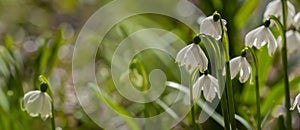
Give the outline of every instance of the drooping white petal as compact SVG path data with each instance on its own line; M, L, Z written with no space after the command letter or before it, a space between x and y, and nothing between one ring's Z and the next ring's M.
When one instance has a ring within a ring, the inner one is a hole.
M191 51L192 46L186 53L186 54L183 61L187 68L187 69L192 71L198 66L198 62L196 58L196 55L192 52L194 51Z
M205 54L201 48L200 49L199 45L194 44L191 49L192 53L193 52L192 54L194 55L196 62L197 60L197 65L201 66L200 67L200 72L201 72L203 73L206 69L207 71L208 65L208 60Z
M43 100L41 96L42 93L40 93L37 97L29 101L28 102L26 105L25 110L26 108L26 110L30 115L31 116L35 117L39 115L37 114L39 114L41 110L41 106L43 105L41 105L43 102Z
M39 96L37 95L41 92L38 90L34 90L36 91L30 91L24 95L24 97L22 101L23 106L27 104L29 99L33 97L31 96Z
M293 30L290 30L286 32L286 41L288 52L291 53L295 51L299 48L300 44L300 34L298 32ZM281 49L282 45L282 39L280 35L277 40L280 47Z
M219 87L218 80L214 77L210 75L208 75L208 76L212 83L211 85L214 89L217 94L219 99L221 99L221 96Z
M188 50L190 50L190 49L192 46L192 44L191 44L187 46L182 49L177 53L176 57L175 62L179 64L179 66L185 65L183 63L183 61L185 56Z
M272 14L276 16L278 16L278 14L282 11L281 2L280 0L273 0L275 1L271 1L266 7L266 9L264 13L264 20L268 19L270 14Z
M253 47L251 46L256 45L257 39L257 38L262 30L263 30L264 26L261 26L257 28L253 30L252 30L246 34L245 39L246 46Z
M51 116L52 114L51 108L52 110L51 105L51 100L50 96L46 93L44 93L43 96L43 101L41 110L40 115L41 113L41 118L44 120Z
M193 99L196 100L200 98L198 97L200 97L203 84L204 75L203 75L197 79L193 86Z
M300 12L299 12L294 16L293 23L294 25L297 30L299 30L300 28Z
M300 112L299 106L300 100L300 92L295 98L294 102L291 108L289 109L292 110L293 110L297 107L299 114Z
M268 29L267 30L267 34L266 35L268 43L268 52L271 57L275 52L278 46L277 42L271 31Z
M214 22L216 21L213 20L213 16L208 16L210 17L205 18L201 21L200 28L200 33L201 33L212 36L213 37L218 40L221 38L222 33L222 29L220 23L220 21ZM225 21L227 20L222 19L221 21L222 21L224 28L225 29L226 29L225 26L227 22Z
M239 79L241 83L245 83L249 78L251 75L252 70L251 65L250 65L245 57L244 56L241 60L241 64L240 77Z
M265 45L266 45L267 41L268 43L268 38L270 34L269 32L270 32L268 28L263 26L262 26L261 30L258 32L256 36L257 38L256 44L254 46L259 49Z
M205 76L203 87L203 93L204 97L207 101L212 102L212 101L216 95L214 87L212 85L212 81L210 80L208 76Z
M230 68L231 78L232 80L235 76L236 78L237 73L240 71L241 65L240 66L241 62L241 56L237 56L239 57L236 57L231 60L230 61Z

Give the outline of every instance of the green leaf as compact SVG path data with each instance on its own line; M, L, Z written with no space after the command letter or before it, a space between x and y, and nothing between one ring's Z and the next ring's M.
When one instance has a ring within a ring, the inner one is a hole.
M234 24L235 22L238 29L244 26L247 21L250 17L253 12L259 3L259 0L247 0L247 1L243 3L243 4L239 9L236 14L234 18Z
M274 103L275 106L279 104L282 104L282 99L284 98L285 94L283 93L284 91L284 85L282 81L280 83L270 89L266 95L267 95L266 97L261 104L262 104L261 110L262 114L267 113L268 110L270 106ZM297 91L298 87L300 83L300 76L298 76L289 81L290 85L290 91Z
M9 104L4 92L3 91L1 87L0 88L0 105L7 113L9 110Z
M113 101L109 99L112 99L103 91L99 92L97 86L93 84L89 84L90 89L91 88L98 98L99 99L103 102L106 102L107 104L108 105L113 109L118 112L121 117L123 117L124 121L127 123L129 128L133 130L139 130L139 126L134 122L133 118L127 118L130 117L130 113L128 112L123 108Z
M219 124L224 127L224 118L219 114L211 109L210 106L209 106L201 99L199 100L196 101L196 102L202 109L204 111L207 113L212 113L211 116L212 120L213 119ZM182 85L171 81L167 81L166 84L166 86L171 87L177 89L182 92L188 95L189 95L189 89L186 87ZM240 116L236 114L235 115L235 119L237 120L247 128L248 130L252 130L253 129L249 123L244 119Z
M48 60L49 64L48 62L49 65L47 69L47 71L45 75L47 76L52 72L53 68L57 65L58 61L58 53L59 49L62 45L64 43L63 32L62 28L61 28L56 32L56 36L55 34L51 47L51 51L50 52L51 54Z

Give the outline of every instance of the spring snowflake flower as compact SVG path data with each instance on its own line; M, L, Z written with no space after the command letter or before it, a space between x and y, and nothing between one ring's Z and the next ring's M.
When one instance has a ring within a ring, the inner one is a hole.
M239 80L241 83L245 83L249 78L250 76L251 78L252 70L251 66L248 62L245 56L246 55L242 55L232 59L231 61L230 59L230 63L231 79L232 79L237 76L238 72L240 72L240 75Z
M220 93L218 82L218 80L214 77L209 74L206 73L199 77L193 86L193 99L198 100L201 94L201 91L203 91L204 97L207 101L212 102L212 101L215 97L217 94L219 99L221 98Z
M300 103L300 92L295 98L293 105L290 109L291 110L293 110L297 107L299 114L300 112L300 105L299 107Z
M40 113L42 119L45 120L49 117L53 116L52 115L51 100L50 96L46 93L47 87L46 89L42 88L47 84L42 85L44 84L41 85L41 90L36 90L27 92L24 96L23 100L22 101L23 109L29 113L31 115L29 116L35 117L39 116Z
M294 20L293 22L295 23L293 23L296 29L296 30L300 30L300 12L299 12L295 15Z
M178 63L180 67L181 66L186 65L187 69L191 71L192 71L197 67L199 66L200 68L200 72L204 72L208 67L208 60L205 54L201 48L199 47L198 43L200 42L200 38L199 37L195 37L194 39L194 43L191 44L185 47L179 51L176 57L176 63Z
M270 56L274 54L278 45L275 38L269 28L270 22L268 19L264 24L264 25L257 28L251 31L246 34L245 41L247 46L251 47L255 46L258 50L259 49L267 43L268 43L268 52Z
M271 14L275 16L280 19L281 23L283 23L282 7L281 0L275 0L273 1L268 4L264 13L264 20L267 20L268 19L270 14ZM295 14L295 8L293 4L288 1L287 2L288 13L287 16L287 24L288 26L292 25L293 21L293 18Z
M298 49L300 45L300 35L297 31L293 30L289 30L290 31L286 32L287 48L290 54L291 53L295 51L298 50ZM281 36L279 36L277 42L278 40L279 45L281 46L282 39Z
M221 39L222 31L222 29L220 23L220 16L217 14L212 15L214 16L210 16L202 19L202 21L200 23L200 33L212 36L213 37L218 40ZM221 20L223 24L223 27L226 31L226 29L225 25L227 24L226 20L223 19Z

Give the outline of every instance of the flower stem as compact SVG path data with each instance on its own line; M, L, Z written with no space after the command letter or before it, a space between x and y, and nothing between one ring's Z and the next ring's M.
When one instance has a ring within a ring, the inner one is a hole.
M254 60L255 72L255 80L256 96L256 101L257 117L257 130L261 130L261 120L260 105L260 96L259 85L258 70L258 60L255 52L251 48L247 49L251 52L251 55Z
M286 38L287 20L287 0L281 0L282 4L283 22L283 26L282 31L284 31L280 34L282 34L282 59L284 75L285 93L285 97L286 103L285 103L287 119L286 120L287 129L290 130L292 129L291 118L291 113L289 109L290 107L290 96L288 72L287 61L287 55Z
M51 101L51 106L52 104L51 108L52 106L52 119L51 117L52 130L55 130L55 120L54 107L53 101ZM52 100L53 100L53 99L52 98Z
M223 92L221 99L221 105L222 111L224 118L224 120L225 128L223 129L228 130L230 129L229 118L228 113L229 113L228 109L227 94L226 89L224 89Z
M236 129L235 116L235 110L234 99L234 95L232 85L230 70L230 63L229 46L229 42L227 33L224 28L223 25L222 18L220 14L219 13L220 17L220 23L222 31L222 43L224 44L225 54L225 58L226 62L225 66L226 70L226 87L228 102L229 116L231 127L232 130L234 130Z
M283 69L284 84L285 90L285 99L286 117L286 125L288 130L290 130L292 129L291 118L291 113L289 109L290 107L290 96L288 72L287 61L287 55L286 38L286 26L287 28L286 21L287 5L286 0L282 0L283 8L283 17L284 21L282 25L280 21L277 17L276 17L273 15L269 15L270 17L270 19L274 20L277 26L279 31L282 38L282 49L281 49Z
M55 126L55 121L54 106L54 102L53 93L51 85L47 79L47 78L42 75L41 76L40 74L39 79L42 83L46 83L48 85L49 95L50 96L52 100L51 101L51 114L52 112L51 122L52 130L56 130L55 129L56 124Z
M197 74L199 70L199 67L197 67L193 72L191 76L189 85L190 97L191 113L191 117L193 130L197 130L198 129L195 118L194 106L193 93L193 84Z

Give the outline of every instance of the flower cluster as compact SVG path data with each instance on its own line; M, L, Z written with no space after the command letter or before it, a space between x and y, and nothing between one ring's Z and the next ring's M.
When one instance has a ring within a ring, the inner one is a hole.
M190 72L195 70L195 68L199 67L199 70L202 74L196 81L193 85L193 99L195 100L199 99L200 96L202 91L205 99L210 102L214 99L217 95L219 99L221 98L220 93L218 80L214 77L211 75L207 73L208 65L208 60L204 52L200 47L199 45L198 45L201 41L200 37L196 36L193 41L195 41L193 43L185 47L179 51L176 57L176 62L181 66L185 65ZM226 26L226 20L222 19L221 18L219 14L215 13L213 15L202 19L199 23L200 23L200 34L203 34L208 35L216 39L216 40L220 40L222 37L222 31L226 29L225 24Z
M193 41L195 42L185 47L179 51L176 57L176 62L180 65L178 66L183 66L185 65L190 72L195 70L198 66L200 72L205 73L205 74L198 78L194 85L193 86L193 97L194 99L198 99L201 95L201 91L203 91L205 99L210 102L215 98L217 92L218 97L220 98L218 82L218 80L212 76L208 74L207 75L208 64L208 60L204 52L200 47L199 45L198 45L201 41L200 37L196 36Z
M271 23L269 19L270 19L269 15L273 15L280 19L281 23L283 23L282 5L281 0L274 0L268 4L264 13L264 19L265 21L263 25L253 30L246 34L245 41L246 46L253 47L253 46L259 49L263 46L267 44L268 44L268 51L270 56L272 56L275 52L277 48L281 45L282 39L280 35L276 40L269 28L275 24ZM287 40L287 47L289 52L291 53L297 50L296 46L300 46L300 36L299 32L300 28L300 13L296 14L294 5L287 1L288 14L287 15L287 26L292 30L290 30L286 32Z

